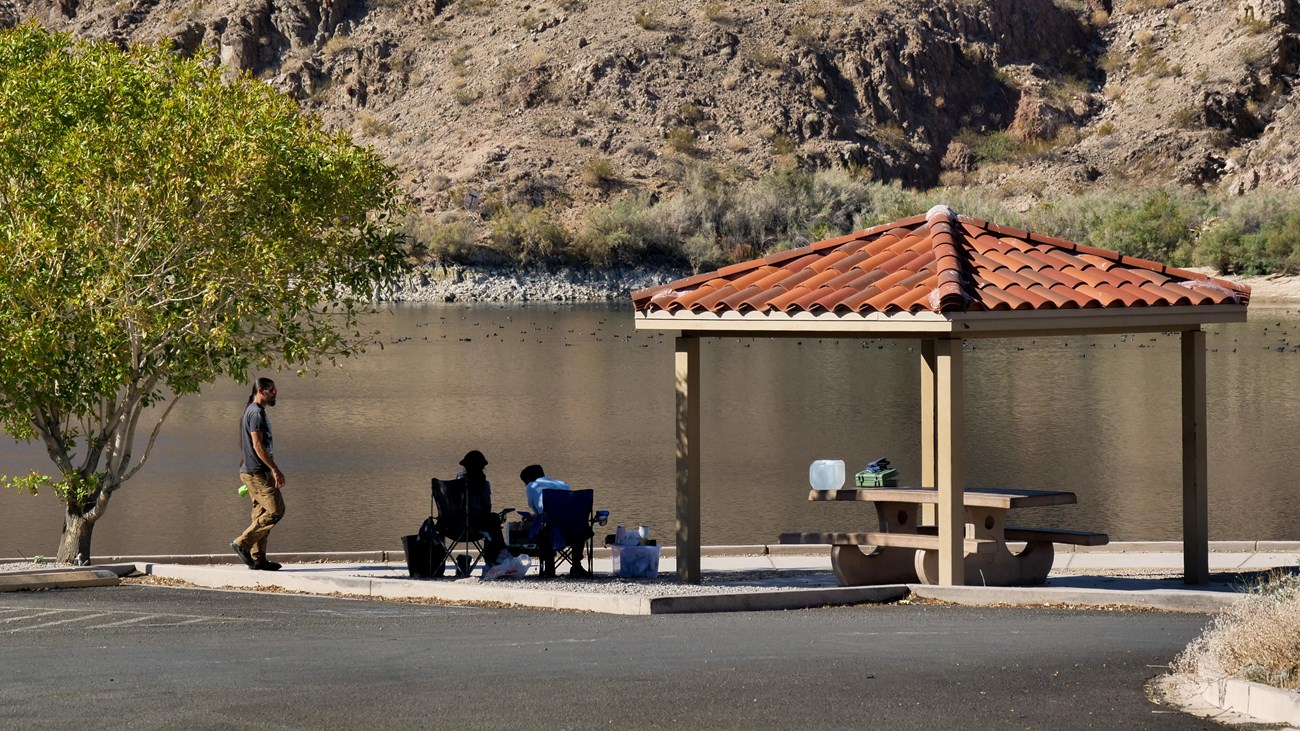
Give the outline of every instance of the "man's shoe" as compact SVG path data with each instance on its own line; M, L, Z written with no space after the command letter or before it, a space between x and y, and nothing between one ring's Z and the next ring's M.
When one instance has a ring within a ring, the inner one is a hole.
M570 578L590 578L592 575L590 571L580 565L574 564L571 568L569 574Z
M251 568L254 570L271 571L277 571L282 568L282 564L271 561L263 561L255 563Z
M232 540L230 546L248 568L252 569L256 569L256 563L248 550L242 547Z

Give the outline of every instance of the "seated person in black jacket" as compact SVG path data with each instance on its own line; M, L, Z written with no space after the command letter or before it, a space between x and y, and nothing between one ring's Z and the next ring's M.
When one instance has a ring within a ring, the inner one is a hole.
M484 470L489 463L479 450L470 450L459 463L465 469L457 475L457 479L463 479L466 483L470 528L487 533L487 540L483 552L485 569L497 563L506 546L502 531L500 516L492 511L490 483L487 479Z

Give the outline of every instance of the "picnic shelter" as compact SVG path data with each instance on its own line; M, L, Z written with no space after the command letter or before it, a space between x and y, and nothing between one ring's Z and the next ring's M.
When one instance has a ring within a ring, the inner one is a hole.
M965 469L963 410L963 342L979 338L1035 338L1094 334L1178 332L1181 339L1182 494L1184 581L1196 584L1208 581L1208 543L1205 324L1246 321L1249 287L1154 262L957 214L943 205L926 213L635 292L632 296L636 329L675 331L676 449L676 539L678 576L685 582L700 582L700 468L704 445L700 431L700 351L705 339L745 337L904 338L920 341L921 486L937 490L936 507L926 517L937 524L938 584L964 584L965 527L963 508Z

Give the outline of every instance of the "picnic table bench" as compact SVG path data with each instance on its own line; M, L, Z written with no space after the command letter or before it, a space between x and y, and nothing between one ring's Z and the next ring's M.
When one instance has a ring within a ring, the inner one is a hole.
M920 505L939 503L937 489L914 487L872 487L809 491L809 501L873 502L878 518L878 530L863 532L787 532L778 537L781 544L830 544L832 565L840 585L851 586L892 583L938 583L939 539L937 527L919 525ZM1013 508L1073 504L1078 501L1074 493L1066 491L987 488L967 488L962 495L965 512L964 560L966 581L970 584L997 585L1044 584L1054 559L1054 543L1081 545L1104 545L1109 541L1107 534L1088 531L1008 526L1004 523L1007 511ZM1022 551L1013 554L1007 545L1007 541L1026 543ZM864 552L861 545L873 549Z

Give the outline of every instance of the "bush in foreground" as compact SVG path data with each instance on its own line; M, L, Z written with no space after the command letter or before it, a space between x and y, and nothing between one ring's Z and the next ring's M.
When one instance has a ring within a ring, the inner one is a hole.
M1215 617L1210 625L1175 661L1175 670L1193 675L1199 675L1203 660L1209 658L1229 675L1246 680L1292 690L1300 690L1300 576L1275 571L1250 591L1246 599Z

